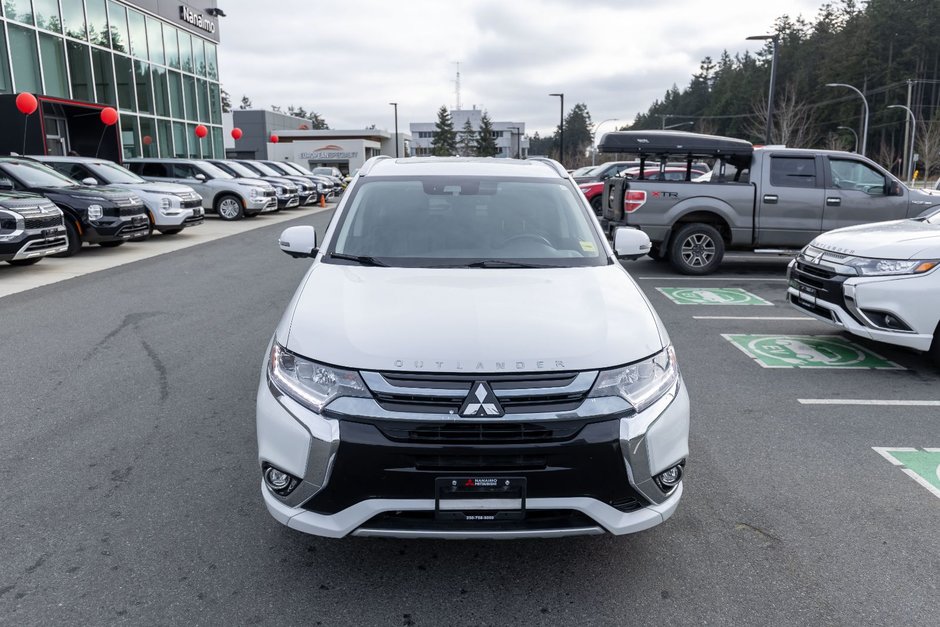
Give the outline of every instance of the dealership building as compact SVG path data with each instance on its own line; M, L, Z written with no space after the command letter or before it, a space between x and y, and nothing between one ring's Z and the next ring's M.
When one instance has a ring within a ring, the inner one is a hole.
M220 35L219 18L224 17L215 0L201 1L198 8L167 0L1 0L0 15L0 153L63 154L70 152L113 159L143 156L224 157L224 148L218 54ZM26 117L16 109L15 94L22 92L34 93L40 103L37 112ZM101 121L100 110L111 106L119 112L118 124L108 127ZM204 139L196 136L196 126L202 124L209 130Z

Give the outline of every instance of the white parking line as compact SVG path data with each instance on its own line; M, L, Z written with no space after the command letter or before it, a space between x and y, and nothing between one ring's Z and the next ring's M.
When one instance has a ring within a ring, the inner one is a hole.
M886 399L798 399L799 403L805 405L835 405L858 406L923 407L940 407L940 400L908 400Z
M652 280L667 281L682 280L705 281L759 281L788 282L787 278L764 278L742 277L725 276L719 277L698 277L688 276L684 277L674 276L643 276L639 277L634 277L638 280Z
M791 320L806 321L812 321L813 318L802 316L693 316L693 319L702 320L760 320L783 321Z

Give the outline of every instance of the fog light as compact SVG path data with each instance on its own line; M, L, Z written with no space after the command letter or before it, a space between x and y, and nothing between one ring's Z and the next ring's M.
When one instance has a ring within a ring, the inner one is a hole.
M668 469L656 477L656 481L663 490L667 492L675 488L682 478L683 470L683 464L680 464Z
M263 477L266 485L274 492L282 496L289 494L296 487L299 482L295 477L272 466L266 465L263 471Z

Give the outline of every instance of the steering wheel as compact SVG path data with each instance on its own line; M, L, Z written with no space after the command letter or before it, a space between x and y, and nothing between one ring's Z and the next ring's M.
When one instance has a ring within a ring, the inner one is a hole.
M554 248L553 244L546 238L544 236L532 233L523 233L507 238L501 242L498 247L502 248L514 241L526 239L533 240L548 246Z

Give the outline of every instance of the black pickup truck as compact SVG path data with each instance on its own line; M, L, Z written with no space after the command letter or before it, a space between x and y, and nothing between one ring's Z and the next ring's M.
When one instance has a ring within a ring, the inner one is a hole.
M648 234L653 244L652 257L669 260L681 273L699 275L716 271L727 249L775 254L795 254L820 233L845 226L919 216L940 205L940 192L910 189L876 163L860 155L848 152L770 147L756 149L748 142L731 138L670 131L623 131L604 134L599 145L599 151L635 155L642 161L665 163L681 158L689 165L684 182L617 178L605 182L602 223L609 233L618 226L636 227ZM700 177L690 165L700 158L715 162L711 173Z

